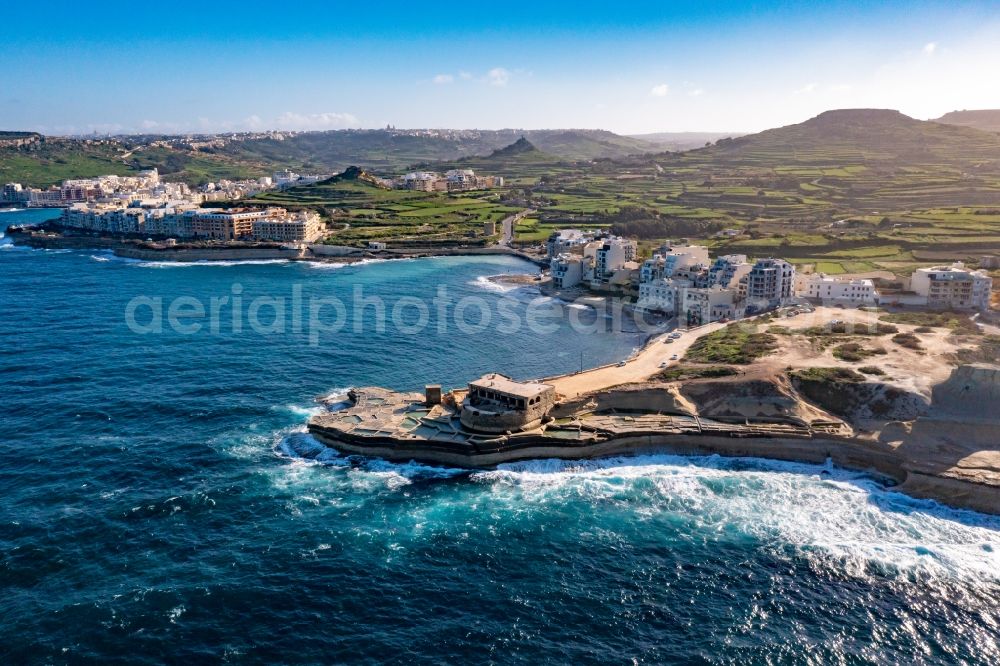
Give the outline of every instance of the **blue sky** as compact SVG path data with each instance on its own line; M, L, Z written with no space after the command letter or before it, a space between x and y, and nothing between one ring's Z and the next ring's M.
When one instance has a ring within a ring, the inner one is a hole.
M751 131L798 122L829 108L866 107L896 108L914 117L929 118L960 108L1000 108L1000 2L829 2L820 7L804 2L618 2L529 3L515 2L432 3L360 2L231 3L102 3L92 6L50 3L45 9L23 2L4 8L4 31L0 46L0 129L32 129L49 133L223 131L249 129L329 129L378 126L482 128L597 127L624 133L663 131Z

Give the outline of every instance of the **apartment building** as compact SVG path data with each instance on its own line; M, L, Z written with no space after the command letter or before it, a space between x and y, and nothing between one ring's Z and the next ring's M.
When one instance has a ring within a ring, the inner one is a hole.
M706 288L691 287L683 289L681 296L681 315L686 321L688 326L697 326L721 320L725 318L730 319L735 317L737 310L738 290L717 285Z
M985 310L989 308L992 285L992 279L985 271L967 269L963 263L957 262L950 266L940 266L917 269L911 276L911 289L919 295L926 298L928 307L939 309L974 309Z
M746 255L734 254L717 257L708 270L708 286L734 287L752 270L752 265L748 263Z
M750 307L754 310L763 310L777 305L793 296L795 269L791 264L783 260L774 258L758 259L745 277L746 281L746 298Z
M701 246L663 246L653 252L653 256L649 259L644 261L640 269L640 282L647 282L659 279L672 277L677 271L698 266L708 265L709 261L708 248Z
M625 268L626 264L634 261L637 249L636 241L610 236L601 240L595 241L594 256L594 275L591 286L597 286L607 284L611 277L619 270Z
M266 216L253 222L252 236L256 240L290 242L314 242L322 236L322 225L319 215L315 213L302 211L279 217Z
M871 305L878 303L878 294L871 279L857 279L832 277L822 273L814 274L797 276L795 294L801 297L839 304L858 305Z
M594 237L593 233L583 231L575 229L564 229L551 233L546 243L547 254L550 260L564 253L569 253L582 254L584 246L593 241Z
M661 278L639 284L639 295L636 305L637 309L649 312L659 312L670 315L679 312L684 290L692 286L691 282L687 280L671 278Z
M550 267L550 273L554 287L558 289L570 288L577 285L583 280L584 274L584 256L563 253L554 258L551 262Z
M316 213L306 211L291 213L282 208L255 209L243 208L224 210L214 209L188 208L182 204L175 208L155 208L125 207L119 203L75 204L63 212L62 222L63 226L117 235L134 234L227 241L246 240L289 242L312 242L322 237L322 222Z

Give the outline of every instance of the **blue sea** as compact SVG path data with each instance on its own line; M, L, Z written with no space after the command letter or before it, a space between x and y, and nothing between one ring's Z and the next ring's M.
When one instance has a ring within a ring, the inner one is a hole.
M0 238L0 663L231 663L1000 664L1000 519L906 497L876 478L845 470L759 460L659 455L585 462L536 461L476 472L344 457L316 443L304 430L317 398L364 384L419 391L427 381L454 387L493 369L524 379L618 361L643 342L641 332L608 330L600 313L576 310L584 326L550 315L541 333L523 323L551 304L525 288L497 287L487 276L536 270L513 257L435 258L347 266L280 262L196 264L127 261L102 251L53 251L16 248ZM379 331L377 305L368 306L336 332L327 320L319 332L289 309L280 323L276 311L292 303L349 303L357 290L399 315ZM258 302L256 325L223 306L211 317L212 298ZM52 217L51 211L0 212L0 227ZM453 305L469 302L461 318L428 305L442 287Z

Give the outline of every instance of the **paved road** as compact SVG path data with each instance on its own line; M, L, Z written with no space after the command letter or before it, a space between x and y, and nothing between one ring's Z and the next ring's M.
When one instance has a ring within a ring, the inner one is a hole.
M501 223L502 225L502 235L498 245L505 246L509 246L513 239L513 232L515 223L526 216L535 213L535 209L529 208L503 219Z

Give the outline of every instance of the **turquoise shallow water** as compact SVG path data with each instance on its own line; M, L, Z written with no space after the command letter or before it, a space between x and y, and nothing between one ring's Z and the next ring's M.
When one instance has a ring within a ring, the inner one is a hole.
M637 334L577 333L560 321L551 334L438 331L434 319L419 337L375 330L368 318L311 346L307 332L267 335L246 329L139 335L129 330L123 313L132 297L225 297L238 282L247 301L259 295L286 296L299 284L305 297L335 295L347 300L359 284L367 295L430 297L443 284L454 298L482 296L492 308L504 297L522 317L533 295L489 289L483 276L531 268L511 259L432 259L336 268L282 263L183 266L122 261L105 253L26 250L0 245L0 388L4 396L0 433L0 658L4 663L130 661L353 663L997 663L1000 658L1000 519L906 498L863 474L764 461L658 456L570 464L542 461L475 473L340 457L308 438L303 427L317 394L371 383L416 390L430 377L450 386L499 367L521 378L576 369L622 358L641 341ZM49 214L0 212L0 226Z

